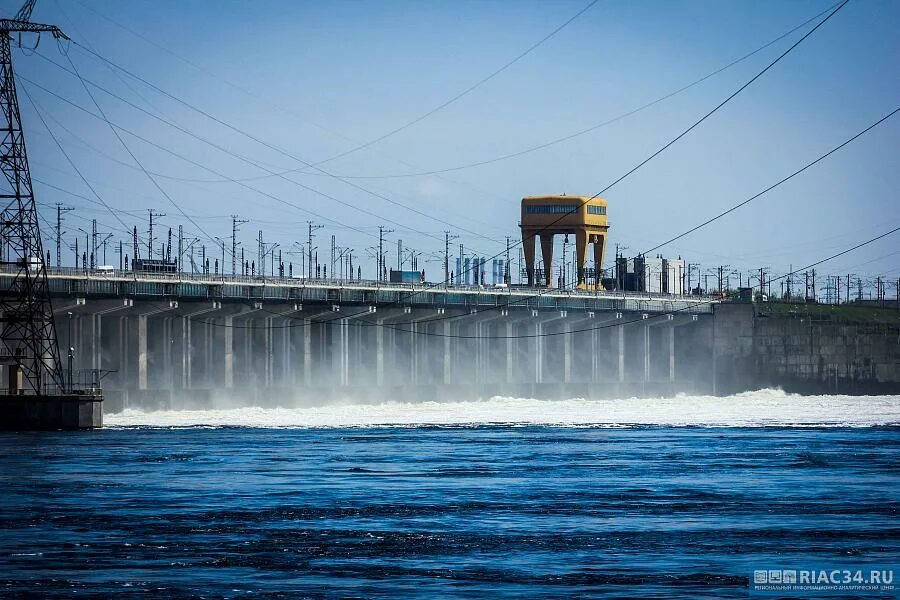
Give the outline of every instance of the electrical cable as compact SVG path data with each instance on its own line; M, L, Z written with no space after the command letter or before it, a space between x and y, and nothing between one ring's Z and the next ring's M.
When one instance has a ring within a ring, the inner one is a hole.
M56 144L60 151L65 157L67 161L82 181L91 191L101 204L119 221L123 228L129 229L125 223L103 199L92 185L88 181L65 150L48 125L37 105L26 86L20 86L26 97L29 101L42 124Z
M686 135L735 97L759 78L782 59L826 22L844 6L845 6L848 0L844 0L814 27L753 77L720 103L685 130L635 166L623 175L608 185L589 199L594 199L632 174ZM306 162L282 150L264 142L255 137L224 122L198 109L179 99L175 99L219 123L244 135L272 149L283 153L300 162ZM100 58L111 64L111 62L105 59L95 52L75 42L77 47L82 48ZM364 191L369 191L349 182L345 182ZM567 213L560 216L557 222L569 214ZM132 73L122 70L133 77ZM377 196L381 196L378 193L370 192ZM84 80L78 75L84 85ZM168 93L167 96L175 98ZM114 65L119 69L118 65Z
M386 133L366 142L323 160L307 165L309 167L313 167L328 163L374 145L424 120L464 97L503 72L544 44L593 7L600 0L591 0L588 4L571 17L548 34L515 57L491 73L457 94L421 115ZM106 59L80 44L73 42L77 46L105 61Z
M670 312L621 322L574 330L555 332L543 332L539 334L532 334L505 336L462 335L403 329L397 329L394 325L400 324L380 324L362 319L355 322L365 326L373 326L394 329L401 332L432 337L438 337L464 339L525 339L541 337L550 337L575 334L623 326L640 322L645 322L680 312L688 311L698 306L711 304L711 301L697 301L689 304L682 308L674 309ZM769 283L779 281L818 266L889 236L900 231L900 227L897 227L824 258L779 276L768 279ZM227 325L206 319L212 326L236 329L259 329L255 326ZM273 329L290 329L307 326L307 322L277 326L269 326ZM316 321L316 325L329 325L348 316L340 316L336 318L322 321ZM741 292L734 292L725 295L723 299L734 297ZM349 316L354 317L369 313L364 310ZM273 315L282 317L287 315L266 311ZM430 320L420 320L415 323L426 323ZM464 317L467 315L456 315L452 318Z
M756 75L713 109L707 113L687 129L666 144L623 175L611 183L592 198L595 198L621 181L632 174L679 140L709 117L756 80L794 49L798 45L815 31L845 5L846 1L841 4L809 32ZM564 213L556 222L565 217Z
M823 154L795 172L747 199L735 205L731 208L699 225L694 227L673 239L679 239L713 222L722 216L748 204L800 174L846 146L850 143L883 123L900 111L900 107L894 110L832 149ZM521 302L526 302L552 292L555 288L548 288L535 295L520 299L514 302L487 308L486 310L499 310L512 307L521 306ZM447 317L438 317L431 319L415 321L423 324L455 318L459 315L454 315ZM665 242L642 253L644 255L670 242ZM406 324L411 323L398 323L393 325ZM397 329L401 331L410 331L408 330Z
M302 123L308 124L333 136L352 144L362 143L301 116L296 112L252 90L242 86L197 64L154 40L79 1L81 6L106 21L197 70L211 78L220 80L230 87L256 100L264 102L283 113L293 117ZM494 194L470 183L438 175L437 178L452 184L467 187L484 196L495 197ZM445 207L444 212L482 227L497 228L491 223L477 219L451 211ZM407 167L414 169L422 168L394 156L386 155ZM58 1L58 9L72 22ZM394 196L412 200L401 194L394 192ZM205 182L226 181L208 179ZM291 169L287 171L296 173L297 169ZM179 178L184 182L189 178ZM146 98L140 97L149 104ZM298 169L304 171L305 167Z
M344 174L335 174L342 179L391 179L434 175L486 165L520 156L555 145L586 134L631 116L690 89L748 59L792 34L837 7L837 3L813 16L761 46L696 80L640 106L591 127L521 150L492 158L453 167L418 172L375 176L364 176ZM209 74L205 69L178 55L137 32L82 4L86 8L117 26L167 52L193 67ZM170 177L171 179L204 183L213 183L227 180L213 179L197 179ZM281 171L280 175L303 172L310 174L305 166ZM276 176L272 174L237 179L243 181L250 181L269 178ZM224 79L229 85L255 97L259 96ZM295 113L281 107L276 107L290 114ZM315 125L320 129L327 130L321 126ZM38 53L41 58L49 59Z
M437 236L413 228L356 205L322 193L312 187L280 174L255 160L231 150L187 129L179 124L151 112L124 98L91 80L82 77L77 71L68 69L40 53L35 53L40 57L70 74L79 78L83 85L89 85L103 92L125 104L182 133L252 166L301 188L316 193L357 211L405 229L416 231L421 235L439 240ZM475 231L460 227L424 211L415 208L363 187L353 182L345 182L321 169L317 170L354 188L427 218L495 243L499 241ZM242 131L184 101L179 99L180 103L210 119L273 150L284 153L285 152ZM228 176L226 180L236 184L242 181ZM302 159L286 154L298 162L304 162ZM73 67L70 58L66 55Z
M849 0L843 1L813 28L756 74L712 109L706 113L691 125L621 176L611 182L599 192L587 200L581 203L582 205L597 197L631 175L677 142L724 106L774 66L816 31L842 8L846 5ZM579 207L562 215L546 226L541 229L544 230L551 227L580 208ZM411 292L413 296L427 291L437 286ZM451 317L419 321L420 324L437 320L444 320ZM532 297L538 297L548 292L544 292ZM503 255L501 253L491 258ZM516 246L522 243L517 242Z
M768 71L808 38L840 10L846 5L849 0L844 0L813 28L756 74L712 109L706 113L691 125L625 173L604 187L601 191L584 201L568 212L562 214L547 225L542 227L531 236L533 237L557 224L568 216L575 213L585 204L591 200L596 198L631 175L677 142L724 106ZM518 241L512 247L517 247L524 242ZM493 259L504 254L500 253L490 258ZM446 281L441 284L445 285L450 282Z
M694 81L644 104L589 127L524 149L490 158L454 166L430 170L422 170L417 172L368 176L362 175L338 174L341 178L370 180L375 179L395 179L438 175L492 164L529 154L585 135L632 116L665 101L686 91L746 60L782 40L820 17L836 7L838 3L813 16L763 45ZM300 168L295 171L306 172L306 168Z
M165 190L159 183L145 168L143 164L125 142L117 130L110 121L85 82L71 58L67 53L66 56L69 64L82 84L83 88L91 100L93 104L117 139L132 159L141 169L154 186L181 214L185 218L198 230L202 233L213 243L221 243L224 252L225 250L225 244L223 240L213 237L201 226L183 210L183 209Z
M822 161L852 142L889 119L900 111L900 106L880 119L820 156L799 169L751 197L737 204L680 234L647 250L642 254L647 254L665 246L694 232L742 207L798 175Z
M371 237L378 237L360 228L349 225L300 206L291 202L242 182L232 181L237 185L324 221L332 222L338 225L349 227L358 232ZM147 144L197 167L231 181L224 173L202 164L155 142L123 126L110 122L115 128L136 138ZM99 120L104 119L95 113L33 81L21 75L17 75L18 78L71 106ZM338 200L322 192L309 188L313 192L331 199Z

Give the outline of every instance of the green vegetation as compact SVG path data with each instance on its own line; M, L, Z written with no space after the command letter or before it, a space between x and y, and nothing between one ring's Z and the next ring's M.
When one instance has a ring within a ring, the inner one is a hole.
M896 324L900 323L900 309L884 307L886 308L864 306L849 304L836 305L828 304L773 302L761 302L756 304L757 314L775 318L807 318L813 320L823 320L864 323L885 323Z

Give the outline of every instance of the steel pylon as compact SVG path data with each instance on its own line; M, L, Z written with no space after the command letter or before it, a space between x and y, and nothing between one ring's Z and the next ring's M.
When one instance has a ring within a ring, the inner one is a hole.
M15 276L0 298L0 361L8 366L9 380L0 384L12 394L42 394L66 391L48 285L46 258L43 249L16 89L12 60L13 33L48 32L58 38L65 37L57 27L27 22L30 10L25 14L21 11L18 19L0 19L0 112L0 170L4 176L0 180L0 198L3 208L0 219L0 264L4 270L15 272Z

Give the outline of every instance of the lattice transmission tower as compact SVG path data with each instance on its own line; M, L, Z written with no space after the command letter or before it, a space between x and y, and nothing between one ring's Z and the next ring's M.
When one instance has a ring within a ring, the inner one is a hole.
M29 22L35 0L29 0L13 19L0 19L0 108L3 114L0 118L0 166L3 176L0 180L0 197L3 203L0 231L2 243L2 268L12 275L0 298L0 361L7 365L9 394L43 394L63 391L65 387L49 293L46 265L28 162L12 63L13 34L48 32L56 38L68 39L57 26Z

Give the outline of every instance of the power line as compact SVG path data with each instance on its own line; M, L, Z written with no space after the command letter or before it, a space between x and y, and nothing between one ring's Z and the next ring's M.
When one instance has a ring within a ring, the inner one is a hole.
M67 161L82 181L91 191L98 200L119 222L123 228L128 229L127 225L105 201L83 175L57 138L52 132L33 98L28 90L26 86L21 86L22 90L32 106L39 119Z
M659 150L639 164L630 171L605 188L604 191L608 189L635 171L674 143L688 132L696 127L717 110L757 79L807 37L839 10L844 5L842 4L808 33L784 53L759 73L711 111L702 117L690 127Z
M355 321L361 325L382 327L413 334L434 337L444 337L466 339L519 339L568 335L624 326L668 316L668 314L688 311L707 302L694 302L668 313L651 316L646 319L642 317L618 323L607 324L575 330L506 336L493 336L448 334L418 330L401 329L395 326L404 323L386 324L369 321L362 319ZM845 255L896 233L900 231L900 227L896 227L888 231L800 268L792 270L780 276L767 279L768 283L779 281L798 274ZM255 325L229 325L203 319L210 324L219 327L237 329L255 329ZM305 322L290 323L279 326L268 325L275 329L289 329L310 326ZM317 325L327 325L346 317L345 315L332 319L316 322ZM440 319L415 321L419 324L428 323ZM725 296L726 298L733 297L740 292L735 292ZM272 314L279 314L263 309L257 309ZM368 314L367 310L357 314ZM499 307L488 307L492 309ZM455 318L459 315L448 318ZM189 316L186 318L195 319Z
M724 106L769 70L809 37L842 8L846 5L849 0L844 0L813 28L766 66L717 105L680 133L622 175L608 184L598 192L583 202L575 205L572 210L562 214L557 218L534 233L535 235L552 227L567 217L581 209L584 204L598 197L634 173L677 142ZM491 257L492 259L501 256L502 252ZM521 240L515 246L522 245Z
M596 198L606 191L632 174L677 142L729 102L779 62L833 16L849 1L845 0L814 27L775 59L712 109L706 113L691 125L624 174L613 181L588 200ZM551 227L580 208L580 204L573 210L563 214L543 228L542 231ZM431 320L419 321L423 323L445 320L453 317L439 317ZM410 297L426 291L431 288L413 291ZM531 297L533 298L539 297L549 292L545 290ZM496 258L504 254L502 252L491 258ZM503 307L490 307L494 309ZM522 243L517 241L517 245Z
M756 194L682 233L645 251L644 254L652 252L694 232L742 207L798 175L827 158L844 147L886 121L900 111L900 106L880 119L820 156L794 172Z
M197 64L174 51L169 47L159 43L155 40L117 21L106 14L98 11L79 1L81 6L108 22L210 77L222 81L231 88L255 99L260 100L303 123L308 124L329 134L353 144L357 144L361 142L315 122L255 91L242 86ZM470 183L453 179L440 175L436 177L452 184L461 185L472 189L485 196L493 196L494 194ZM491 227L491 224L468 216L445 211L458 217L483 226ZM389 156L402 164L413 169L422 168L394 156ZM284 174L306 170L306 166L298 169L283 170ZM240 179L247 181L270 177L270 174L257 177ZM216 179L207 179L200 182L227 181ZM170 178L188 182L188 178ZM137 94L149 105L149 101L140 94ZM394 192L394 196L405 197L402 195Z
M783 178L779 181L728 210L725 214L747 204L753 200L776 188L847 145L887 120L891 116L900 111L900 107L852 137L795 172L790 176ZM499 306L489 308L488 310L495 310L509 307L521 302L540 297L554 290L551 287L532 296ZM426 323L443 320L454 317L437 317L433 319L418 321L418 323ZM672 239L678 239L704 226L704 224L702 224ZM665 245L670 242L665 242L643 253L646 254ZM719 215L707 221L707 225L723 215Z
M552 38L594 6L600 0L593 0L577 13L548 34L515 57L491 73L426 113L387 133L377 138L364 143L358 143L321 125L311 122L304 118L303 121L331 134L356 144L353 148L313 164L318 165L327 163L369 147L427 118L457 101L489 81L521 60ZM100 17L200 71L222 80L231 87L256 98L267 100L256 93L219 76L214 75L207 69L175 53L171 49L140 33L118 22L104 14L79 1L78 3ZM288 109L272 103L277 109L297 117L296 113ZM101 60L105 60L101 56L97 55Z
M674 143L698 125L731 99L752 83L756 79L762 75L767 70L776 63L820 26L843 6L842 4L820 23L777 59L771 63L762 71L714 109L708 113L693 125L677 137L635 167L630 171L608 186L601 193L631 174Z
M323 193L307 185L285 176L255 160L231 150L185 128L170 120L155 114L135 104L91 80L84 78L77 72L66 68L36 51L36 55L57 67L79 78L83 85L90 85L131 107L175 129L224 153L292 184L332 200L355 210L398 226L417 231L422 235L439 239L437 236L405 226L401 223L385 217L366 209ZM205 117L270 149L313 168L325 175L363 192L442 224L451 224L432 214L415 208L364 187L351 181L346 181L291 154L250 134L163 90L123 68L123 72ZM458 228L473 235L495 242L497 241L475 231L460 227ZM23 78L31 84L64 100L62 97L31 81ZM222 178L238 185L244 181L229 177ZM71 59L66 55L67 59L74 69ZM110 61L104 61L121 69ZM143 170L149 176L149 171Z
M621 326L667 316L659 314L644 320L643 317L616 324L607 324L578 330L509 336L477 336L471 335L467 336L398 329L400 331L442 337L497 339L515 339L556 336L587 332ZM900 231L900 226L827 257L816 261L798 269L789 272L777 277L765 279L769 284L808 270L882 239ZM670 311L674 313L687 311L704 303L697 302L692 305ZM725 296L727 298L735 296L741 292L734 292ZM419 321L423 323L428 321Z
M491 73L449 99L421 115L386 133L371 140L308 166L316 167L349 155L372 146L424 120L457 101L489 81L522 59L552 38L594 6L600 0L592 0L583 8L540 40L512 59Z
M851 141L855 140L865 133L869 131L879 124L884 122L888 117L897 112L898 109L889 115L881 119L877 122L825 154L805 167L799 170L791 176L783 179L747 200L736 206L742 206L784 183L794 176L802 172L807 168L818 162L823 158L828 156L847 145ZM506 304L490 307L486 310L495 310L512 307L522 303L542 296L553 291L553 288L541 291L534 295L519 299L513 302L507 302ZM900 226L888 232L862 244L828 258L825 260L830 260L851 251L898 231ZM425 324L436 321L441 321L457 317L455 316L441 317L417 321L418 324ZM406 323L397 323L389 325L382 324L381 326L407 332L411 330L402 329L398 329L396 325L411 324L412 322ZM816 263L795 271L793 269L786 277L815 266L820 263ZM775 282L783 278L775 278ZM417 291L412 294L420 293L421 292Z
M705 114L690 126L621 176L610 183L591 198L596 198L628 177L677 142L691 131L697 127L757 80L803 42L846 5L849 0L845 0L814 27L775 59L711 110Z
M159 183L145 168L143 164L132 151L108 118L79 72L69 54L65 54L66 59L77 77L81 83L83 88L102 117L119 142L129 155L140 168L158 191L187 219L202 233L211 241L216 241L210 234L185 212L182 208L162 187ZM151 230L149 243L151 246L149 249L148 259L152 259L152 226L153 212L151 208L150 216Z
M483 160L452 167L408 173L368 176L341 174L334 174L342 179L391 179L435 175L482 166L528 154L573 139L602 128L645 110L694 87L744 61L782 40L835 8L839 4L835 4L809 18L761 46L696 80L640 106L585 129L518 151ZM174 53L168 48L137 32L86 5L81 5L117 26L164 51L193 67L212 76L206 69L179 55ZM275 173L236 179L243 181L252 181L301 172L306 172L309 167L303 166ZM210 183L228 180L183 178L157 174L174 180ZM216 75L230 86L259 99L261 97L257 94ZM313 124L317 127L344 139L351 140L319 125ZM280 110L297 117L294 111L275 105ZM38 52L41 58L49 60Z
M835 4L806 20L761 46L691 82L675 90L637 107L589 127L524 149L490 158L454 166L430 170L421 170L417 172L369 176L344 174L338 174L343 179L394 179L438 175L487 165L523 156L582 136L600 129L643 111L682 93L731 68L750 58L787 37L835 8L839 4ZM301 171L306 170L302 168L296 170Z
M110 121L115 128L132 136L151 146L163 151L190 164L230 181L242 187L305 213L336 224L350 227L354 230L365 235L371 236L374 235L361 229L325 216L242 182L231 179L223 173L200 163L155 142L127 128ZM23 76L17 74L18 78L81 111L99 120L104 119L100 116L74 102ZM306 188L317 194L338 201L336 198L312 188Z
M696 128L712 115L719 110L774 66L816 31L842 8L850 0L845 0L833 10L813 28L760 71L717 105L679 134L629 170L606 186L599 192L585 201L577 205L570 211L562 214L551 222L543 227L532 235L536 235L542 231L547 230L578 210L587 202L596 198L641 168ZM490 257L493 259L501 256L503 252ZM515 245L521 245L523 241L518 241Z

